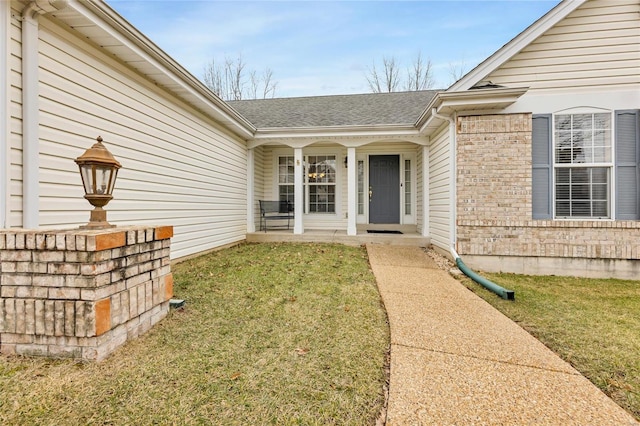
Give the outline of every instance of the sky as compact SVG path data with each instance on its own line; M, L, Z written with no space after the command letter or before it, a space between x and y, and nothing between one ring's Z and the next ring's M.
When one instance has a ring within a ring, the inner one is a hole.
M418 55L431 62L435 89L444 89L453 83L451 69L469 71L558 4L559 0L441 1L278 1L106 0L109 5L196 77L202 79L207 64L242 57L247 69L261 74L267 68L273 72L272 80L277 82L275 97L289 97L363 93L371 92L366 79L373 67L382 69L382 58L393 58L403 71L414 63Z

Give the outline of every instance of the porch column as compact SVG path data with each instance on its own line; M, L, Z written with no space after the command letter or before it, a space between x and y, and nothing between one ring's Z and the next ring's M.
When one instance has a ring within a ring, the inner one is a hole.
M423 145L422 148L422 214L422 230L421 235L427 238L430 234L430 178L429 171L430 153L428 145Z
M255 153L254 149L247 149L247 198L246 196L247 203L247 233L252 233L256 231L255 222Z
M22 32L22 146L22 167L23 175L22 189L23 193L22 202L22 228L38 228L39 224L39 141L39 86L38 63L39 26L38 22L39 10L35 3L30 3L23 11Z
M350 147L347 150L347 214L348 221L347 222L347 236L353 236L357 235L357 175L356 148Z
M9 119L10 101L9 92L11 87L9 77L10 72L9 57L10 28L11 28L11 2L0 2L0 130L0 220L0 229L9 227L9 213L8 188L10 165L9 153L10 123Z
M294 170L295 174L294 179L294 227L293 234L303 234L304 232L303 220L304 206L304 180L303 182L304 175L303 152L302 148L294 148Z

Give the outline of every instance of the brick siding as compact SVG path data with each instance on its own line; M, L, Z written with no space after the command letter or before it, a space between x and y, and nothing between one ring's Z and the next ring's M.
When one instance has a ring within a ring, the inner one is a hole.
M531 200L532 186L531 132L531 114L512 114L508 115L463 116L457 117L457 250L462 255L523 256L598 259L640 259L640 221L582 220L533 220Z
M145 332L167 315L173 287L170 263L170 238L174 234L171 226L153 228L127 227L98 231L73 230L69 231L0 230L0 352L8 354L66 357L88 360L101 360L127 340Z

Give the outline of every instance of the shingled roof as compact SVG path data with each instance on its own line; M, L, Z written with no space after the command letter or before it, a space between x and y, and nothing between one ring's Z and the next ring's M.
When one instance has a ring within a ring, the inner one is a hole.
M413 125L438 91L421 91L327 96L230 101L227 103L259 129L272 128L294 128L350 126L385 125Z

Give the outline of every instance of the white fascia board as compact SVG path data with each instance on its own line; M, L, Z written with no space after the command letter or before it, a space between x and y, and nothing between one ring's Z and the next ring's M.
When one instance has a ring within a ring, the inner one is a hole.
M255 135L255 139L266 137L276 137L280 136L297 137L303 136L308 137L315 137L323 135L328 136L351 136L374 135L397 134L411 134L416 132L415 126L411 125L371 125L361 126L355 125L353 126L328 126L324 127L268 128L258 129Z
M492 72L498 68L564 18L588 0L564 0L493 54L488 58L447 89L447 92L468 90Z
M194 98L201 105L201 109L210 113L211 117L218 119L233 132L245 138L252 138L256 128L245 118L238 113L205 86L185 69L105 3L99 0L69 0L69 6L100 28L147 63L153 66L164 78L180 87L190 95L193 99L184 99L189 103L193 103ZM176 92L176 96L184 98L181 94Z
M352 127L289 129L259 129L254 138L247 143L249 149L268 144L281 144L296 147L303 147L319 142L331 142L348 147L357 147L374 142L387 142L407 141L422 145L427 143L427 139L419 134L418 130L413 126L387 126L367 127L352 126Z
M433 116L433 110L444 115L449 115L453 112L457 111L472 110L502 109L514 103L529 90L527 87L511 88L478 89L461 92L440 92L435 96L423 112L415 125L423 135L428 127L433 128L433 120L438 120L438 118Z

